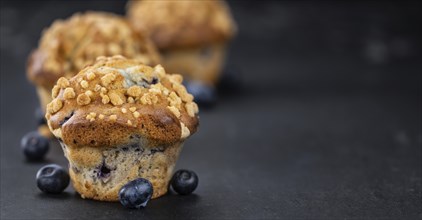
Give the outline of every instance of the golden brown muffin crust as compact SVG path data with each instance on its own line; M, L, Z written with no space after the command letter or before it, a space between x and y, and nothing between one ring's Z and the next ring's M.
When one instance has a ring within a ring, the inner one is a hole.
M105 147L113 147L130 142L131 139L138 139L142 137L148 140L151 146L168 145L181 141L195 132L198 125L198 108L191 95L186 90L182 83L182 77L177 74L166 74L164 69L159 65L155 67L150 67L142 64L138 61L126 59L120 55L109 58L101 57L92 65L85 68L78 74L69 80L63 77L58 80L52 91L53 101L47 105L46 117L51 131L67 145L72 146Z
M223 1L210 1L206 0L196 1L165 1L161 0L151 1L143 1L133 0L128 3L128 16L135 29L143 33L147 30L150 34L152 39L160 49L165 49L179 47L188 47L195 46L223 41L226 41L232 37L236 30L235 23L231 15L228 5Z
M103 56L122 55L131 58L139 59L146 64L155 65L159 63L160 58L155 48L148 38L139 32L135 32L131 27L127 21L120 16L109 13L99 12L88 12L84 13L78 13L65 20L59 20L54 22L48 29L44 30L37 49L32 52L28 60L27 74L29 79L36 84L47 88L51 88L59 77L70 77L74 75L86 65L95 61L96 57Z

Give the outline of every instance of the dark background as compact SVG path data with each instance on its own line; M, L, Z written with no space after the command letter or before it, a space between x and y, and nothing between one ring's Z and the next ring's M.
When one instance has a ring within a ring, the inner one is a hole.
M241 76L241 88L220 93L218 105L211 109L200 109L201 124L199 131L186 143L177 167L195 170L201 179L196 193L189 196L178 196L173 193L152 201L145 210L126 210L117 203L107 203L80 199L70 186L61 196L44 195L36 188L35 173L43 164L56 163L66 166L66 162L58 145L54 142L45 162L39 163L26 162L20 150L20 138L27 132L36 129L33 113L38 103L35 91L24 75L26 58L31 49L35 48L43 28L48 27L56 18L66 18L78 11L103 10L124 14L125 1L1 1L0 19L1 149L1 219L22 218L38 219L55 218L134 218L225 219L326 218L387 219L422 218L421 162L422 158L421 98L422 72L422 4L417 2L349 1L308 2L304 1L229 1L239 28L238 36L232 43L227 68Z

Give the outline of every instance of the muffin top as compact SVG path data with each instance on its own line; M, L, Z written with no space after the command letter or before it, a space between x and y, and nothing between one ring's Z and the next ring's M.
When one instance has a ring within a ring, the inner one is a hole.
M47 105L46 117L50 129L57 138L69 146L114 147L133 141L147 141L150 146L167 146L184 140L196 131L198 124L198 106L193 100L193 96L186 91L185 87L181 84L183 79L180 74L166 74L164 69L159 65L152 67L143 64L136 60L130 60L120 56L112 57L99 57L94 64L86 67L75 76L69 79L63 77L58 80L52 91L53 101Z
M191 47L218 42L223 42L229 39L234 35L236 27L228 6L224 1L157 1L143 1L131 0L127 6L129 19L136 30L143 33L148 30L152 39L158 48L163 49L178 47Z
M154 65L159 63L159 56L154 46L150 40L139 32L135 32L123 17L109 13L97 12L88 12L84 13L77 13L65 20L57 20L47 29L43 31L43 34L39 42L39 46L29 57L27 70L28 78L37 85L43 86L50 89L56 83L57 79L64 76L68 78L76 74L86 65L95 61L96 57L101 56L123 55L129 58L139 59L146 64Z

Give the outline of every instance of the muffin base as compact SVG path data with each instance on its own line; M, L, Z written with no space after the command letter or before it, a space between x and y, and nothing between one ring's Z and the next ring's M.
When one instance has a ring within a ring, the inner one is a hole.
M164 68L170 72L182 74L186 79L200 81L209 85L215 85L220 77L222 68L223 67L226 53L226 43L217 43L215 44L205 45L197 47L187 48L178 48L163 50L161 51L162 55L162 60Z
M182 147L184 143L179 143L163 148L152 148L146 147L141 144L132 144L120 147L112 148L100 148L80 147L72 148L62 144L63 149L66 157L69 161L69 172L73 186L78 193L84 198L105 201L118 201L118 193L121 187L131 180L142 177L149 180L153 186L153 194L152 199L157 198L167 193L168 189L168 185L175 165Z

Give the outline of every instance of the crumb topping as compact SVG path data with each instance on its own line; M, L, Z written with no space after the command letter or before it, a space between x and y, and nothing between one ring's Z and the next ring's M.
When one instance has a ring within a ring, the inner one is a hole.
M142 92L142 89L138 86L131 86L127 91L127 93L128 95L136 98L140 96Z
M60 78L59 78L57 82L57 86L59 86L61 88L67 88L65 87L69 86L69 82L66 78L62 77Z
M75 94L74 89L69 87L70 88L65 88L63 95L64 99L71 99L75 98Z
M103 86L107 87L110 83L114 81L116 77L116 75L111 73L106 74L105 76L101 77L101 82Z
M140 106L160 106L172 113L179 120L182 133L181 138L185 138L189 136L190 132L183 122L183 115L190 117L197 117L198 111L198 106L193 100L193 96L187 92L185 87L180 83L184 80L180 74L166 74L164 69L159 65L152 67L146 66L134 60L129 60L121 56L115 56L113 57L99 57L93 65L87 67L74 77L68 80L64 78L58 81L52 92L55 95L53 100L47 107L47 119L62 109L64 105L89 106L105 106L98 108L84 116L88 121L92 122L97 119L124 122L128 125L133 127L140 126L141 122L136 120L142 116L139 110Z
M87 77L86 75L87 80L93 80L96 76L94 72L91 72L87 73Z
M190 134L190 130L186 127L184 123L181 123L182 132L181 134L181 138L183 139L187 138Z
M56 85L55 85L52 90L52 97L55 98L56 98L59 93L60 89L60 86Z
M137 59L146 64L158 64L160 59L155 47L145 35L140 32L136 33L133 29L123 17L111 13L99 12L88 12L84 13L77 13L65 20L57 20L47 29L43 33L34 57L30 58L28 69L28 77L38 85L42 85L49 88L59 79L58 85L62 88L66 88L68 84L63 77L69 78L75 75L88 64L90 64L95 61L96 57L104 55L110 56L120 54L130 58ZM88 81L94 80L96 77L95 72L88 73L83 80ZM87 86L86 82L81 81L83 87ZM49 73L49 78L44 75Z
M188 102L190 103L186 103L185 106L187 112L190 117L194 117L197 112L198 112L198 108L197 104L193 102Z
M170 106L166 107L178 118L180 117L180 113L179 109L174 106Z
M90 112L86 117L86 119L92 122L93 121L95 121L96 115L96 113L94 112Z
M63 107L63 103L62 100L58 99L54 99L52 102L47 105L47 109L48 113L53 114L57 112Z
M110 115L109 118L111 121L116 121L117 119L117 115Z
M89 85L87 81L83 80L80 82L81 87L85 89L88 88Z
M77 101L78 105L88 105L91 101L90 97L84 93L80 94L79 94L77 98Z
M236 25L231 15L230 9L224 1L143 1L131 0L128 5L128 17L135 29L142 32L146 30L150 32L153 40L159 48L164 49L174 47L194 46L228 40L233 37L236 31ZM158 11L161 13L153 13Z

